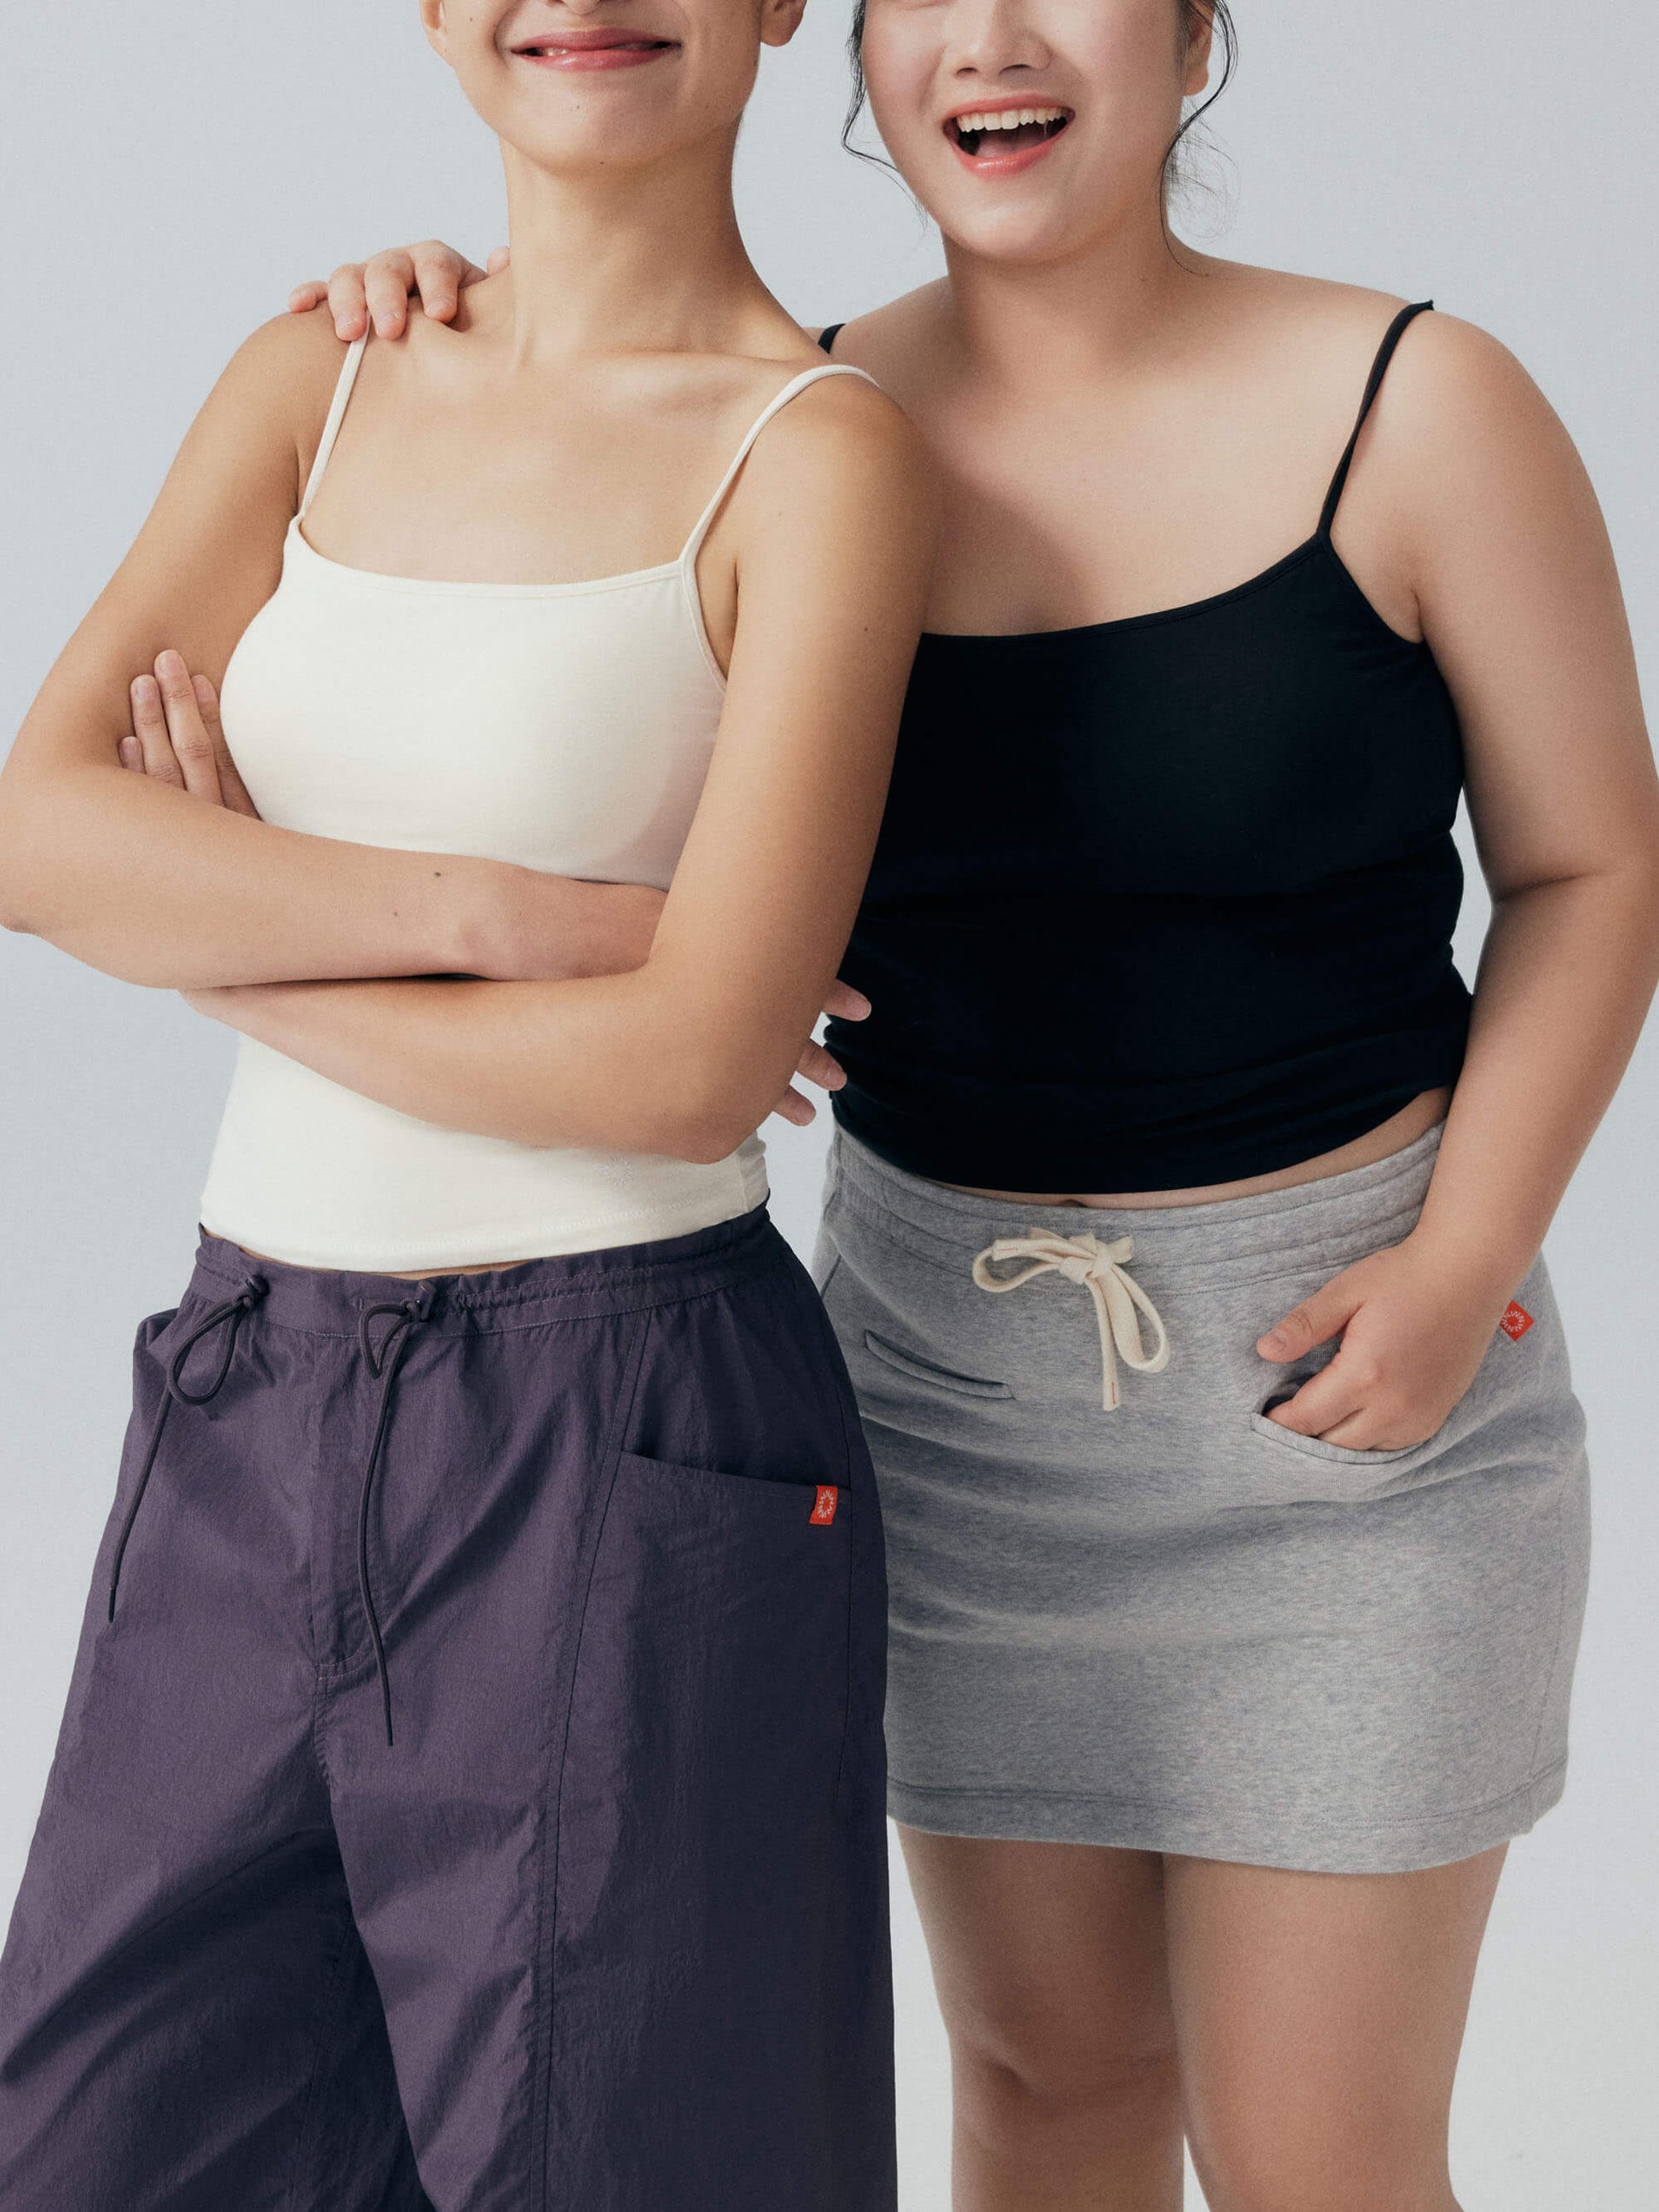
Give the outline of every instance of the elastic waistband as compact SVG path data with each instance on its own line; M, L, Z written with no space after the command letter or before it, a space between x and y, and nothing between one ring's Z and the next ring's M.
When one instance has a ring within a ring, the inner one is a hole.
M1164 1272L1212 1271L1218 1266L1266 1261L1293 1266L1297 1254L1364 1236L1386 1243L1392 1229L1406 1235L1422 1204L1437 1155L1443 1125L1437 1125L1406 1147L1378 1162L1291 1188L1255 1195L1164 1208L1097 1208L989 1200L950 1189L895 1167L845 1131L837 1130L831 1161L828 1198L910 1249L955 1268L1000 1239L1044 1232L1071 1237L1088 1231L1102 1240L1132 1237L1138 1265L1154 1262Z
M321 1335L356 1335L366 1309L391 1305L427 1292L423 1327L450 1334L501 1332L562 1322L602 1318L678 1303L724 1290L788 1263L791 1252L763 1206L734 1219L676 1238L610 1249L527 1261L480 1274L441 1273L421 1279L299 1267L251 1256L234 1245L202 1229L191 1288L216 1301L253 1282L261 1285L260 1316L279 1326Z

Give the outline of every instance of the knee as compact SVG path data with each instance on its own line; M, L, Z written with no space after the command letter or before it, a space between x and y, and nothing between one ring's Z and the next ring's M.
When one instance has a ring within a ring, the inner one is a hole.
M959 2090L984 2113L1001 2113L1012 2119L1024 2114L1173 2109L1180 2100L1179 2072L1172 2024L1157 2015L1111 2025L1033 2007L978 2009L947 2021Z
M1219 2128L1191 2124L1190 2152L1210 2212L1459 2212L1443 2168L1437 2160L1414 2157L1406 2142L1371 2142L1325 2133L1313 2138L1288 2129L1268 2131L1243 2124Z

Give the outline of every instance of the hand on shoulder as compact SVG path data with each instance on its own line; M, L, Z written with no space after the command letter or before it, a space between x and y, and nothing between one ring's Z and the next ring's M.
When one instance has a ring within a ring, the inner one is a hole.
M296 287L289 298L289 313L304 315L325 307L338 338L350 343L373 327L377 335L390 338L400 337L409 326L410 297L416 299L427 318L447 323L457 314L461 291L508 266L511 250L501 246L490 254L486 268L480 268L455 249L436 240L380 252L364 264L343 264L326 283L313 279Z

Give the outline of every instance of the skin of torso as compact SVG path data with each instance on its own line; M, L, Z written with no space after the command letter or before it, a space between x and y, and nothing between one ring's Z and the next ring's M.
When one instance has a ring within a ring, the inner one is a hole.
M948 279L927 287L848 325L835 342L835 357L868 369L905 410L930 449L942 488L944 525L926 620L929 631L981 635L1055 630L1190 605L1254 578L1312 535L1332 473L1351 432L1376 343L1401 302L1383 294L1196 256L1183 247L1167 315L1153 345L1122 364L1063 364L1018 394L975 384L952 324ZM1279 1190L1367 1164L1405 1147L1444 1116L1450 1091L1427 1090L1380 1126L1334 1151L1262 1176L1198 1188L1136 1193L973 1190L997 1200L1121 1209L1170 1206ZM1338 552L1381 617L1408 640L1423 635L1396 516L1365 458L1374 425L1368 425L1332 536Z

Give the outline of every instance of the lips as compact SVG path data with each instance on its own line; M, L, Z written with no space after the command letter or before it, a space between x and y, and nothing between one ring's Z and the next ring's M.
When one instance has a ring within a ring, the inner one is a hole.
M562 28L538 39L523 41L511 50L514 58L540 68L565 72L585 72L611 70L641 66L678 50L675 42L623 27Z
M1034 102L1023 106L1000 105L966 109L946 119L943 127L959 158L975 173L984 175L1007 175L1026 168L1041 157L1067 128L1073 112L1055 103Z

